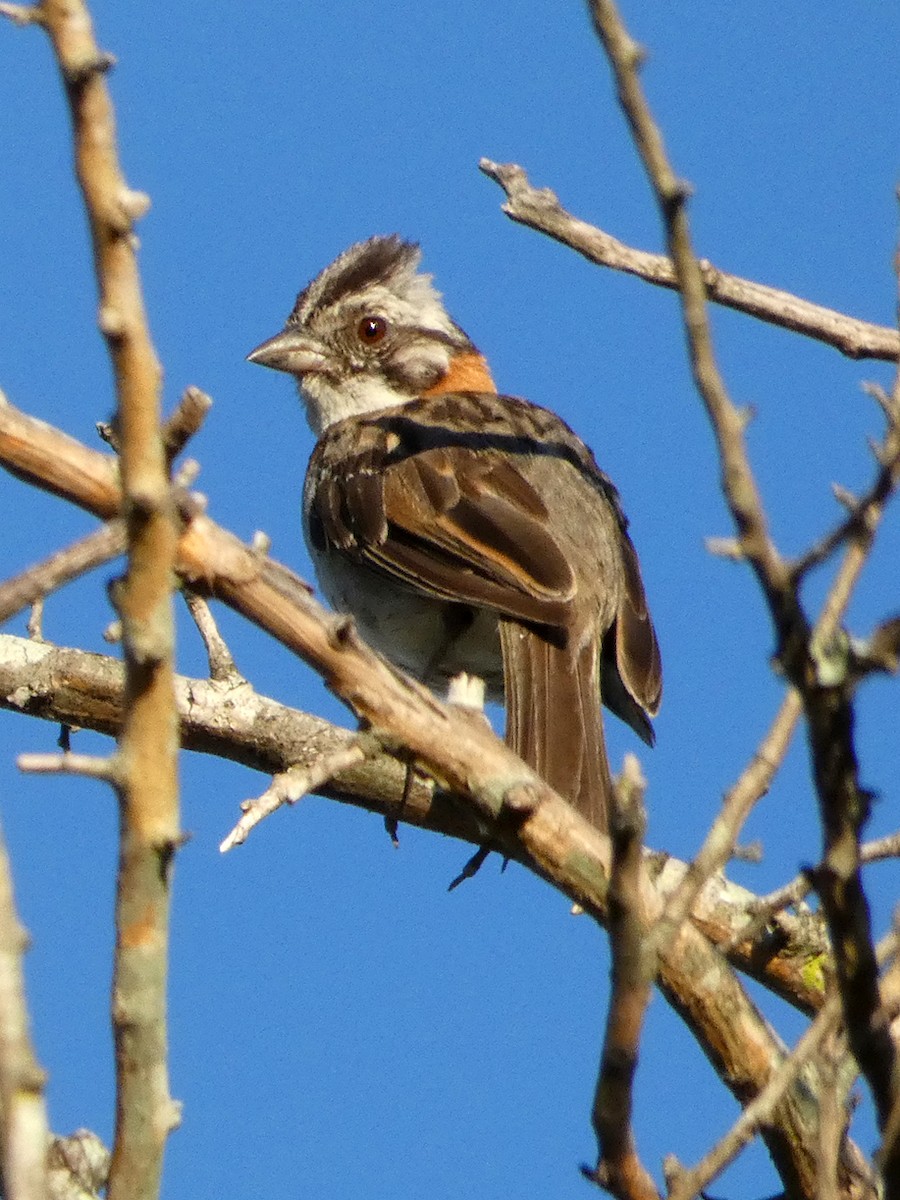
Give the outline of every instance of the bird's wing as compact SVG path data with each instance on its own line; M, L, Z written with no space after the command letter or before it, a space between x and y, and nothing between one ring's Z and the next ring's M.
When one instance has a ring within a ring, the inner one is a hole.
M625 584L614 623L603 642L603 700L613 712L632 727L648 745L654 745L654 734L648 716L655 716L659 708L662 688L661 655L646 600L636 553L627 531L622 530L621 545Z
M477 421L478 411L465 408L469 426L455 412L452 426L441 429L440 416L446 412L446 395L417 403L416 422L405 421L402 408L331 428L319 443L309 470L315 473L310 502L310 535L327 543L431 596L491 608L504 616L559 632L556 640L565 641L569 607L577 589L574 572L550 529L546 507L517 465L508 434L492 435L489 421ZM495 413L498 397L483 398L490 411Z

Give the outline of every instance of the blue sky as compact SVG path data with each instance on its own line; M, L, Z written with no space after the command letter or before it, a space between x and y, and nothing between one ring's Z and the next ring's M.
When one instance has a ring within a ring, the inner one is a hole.
M245 537L265 529L276 556L310 575L299 531L299 495L311 438L289 381L244 363L245 353L280 328L301 285L354 239L395 230L419 242L453 315L490 358L500 388L556 409L583 435L623 493L662 645L666 686L652 754L611 718L607 724L612 761L637 748L649 781L650 845L687 858L768 725L782 692L768 665L772 633L750 574L705 553L704 537L729 533L708 425L689 381L675 296L600 269L501 215L501 191L476 170L479 157L519 162L573 212L641 248L660 249L659 222L582 5L359 4L188 7L163 0L150 10L102 2L92 8L100 41L119 61L110 78L127 178L154 203L139 232L147 303L170 408L188 383L210 391L216 405L192 449L213 517ZM605 939L561 898L516 866L501 877L491 861L473 883L445 894L468 852L461 844L407 830L393 851L377 818L313 798L276 817L224 860L216 846L262 778L233 765L184 756L184 825L194 836L177 861L171 995L172 1093L184 1102L184 1127L170 1140L164 1195L381 1198L587 1194L576 1166L594 1155L589 1110L608 984ZM677 168L696 188L690 211L698 251L721 267L885 325L895 321L899 87L895 59L900 11L885 3L832 12L809 2L734 7L700 0L690 5L627 5L624 16L650 53L643 79ZM66 103L43 35L0 28L0 229L0 384L14 403L89 442L113 403L83 215L73 181ZM18 901L35 943L28 960L29 992L54 1129L112 1129L112 1083L107 1010L116 811L102 786L18 776L12 758L22 750L52 749L56 729L0 713L0 818L13 855ZM757 410L748 441L777 540L796 553L838 517L831 481L862 490L873 474L864 439L881 432L878 412L859 385L892 373L729 312L712 313L719 360L733 397ZM735 1109L663 1000L652 1002L637 1089L638 1146L656 1176L667 1151L693 1162L726 1127ZM763 864L731 872L759 892L785 881L819 851L803 738L746 830L765 844ZM10 574L91 528L86 516L1 476L0 505L14 534L0 542L0 575ZM347 724L348 715L305 668L235 616L220 618L239 665L259 690ZM881 679L865 687L858 709L865 782L880 793L871 835L896 829L897 682ZM109 615L101 573L49 602L44 631L51 640L99 649ZM897 608L900 521L891 513L850 614L860 634ZM750 1196L777 1190L764 1153L752 1151L713 1192ZM876 920L882 929L899 890L896 863L871 871ZM181 622L180 670L204 670L196 636ZM781 1004L766 1010L787 1039L803 1027ZM102 753L103 739L79 733L75 748ZM825 572L810 584L810 601L824 594Z

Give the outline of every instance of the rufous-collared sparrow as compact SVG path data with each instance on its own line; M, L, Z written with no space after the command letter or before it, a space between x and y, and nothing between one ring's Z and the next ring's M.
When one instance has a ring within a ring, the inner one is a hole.
M321 587L334 607L354 615L364 636L400 667L433 686L464 672L483 677L489 698L506 701L508 742L541 776L598 828L606 830L611 792L599 698L649 744L661 693L661 660L636 557L616 490L583 442L558 416L529 402L498 394L485 359L447 313L430 277L418 271L420 249L394 236L371 238L348 248L301 292L283 331L253 350L249 360L295 375L317 442L309 464L304 491L305 534Z

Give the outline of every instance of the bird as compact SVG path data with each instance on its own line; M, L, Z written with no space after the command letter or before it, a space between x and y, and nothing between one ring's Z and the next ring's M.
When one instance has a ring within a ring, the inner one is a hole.
M335 610L351 614L365 639L397 666L435 689L464 674L482 679L488 699L506 703L506 741L536 773L602 833L608 830L612 791L600 700L651 746L655 740L651 720L658 712L662 685L661 657L636 554L617 489L575 432L555 412L526 400L499 393L485 357L448 312L430 274L422 272L420 246L393 234L370 237L347 248L301 291L282 331L255 348L247 360L294 376L315 437L302 493L305 538L321 589Z

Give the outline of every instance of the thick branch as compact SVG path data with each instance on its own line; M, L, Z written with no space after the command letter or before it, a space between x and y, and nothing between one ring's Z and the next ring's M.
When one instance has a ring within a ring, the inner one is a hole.
M175 684L183 747L223 757L273 776L294 767L316 774L320 763L346 751L356 735L258 694L247 681L238 678L228 681L190 679L178 676ZM0 706L49 721L86 728L116 737L121 725L124 679L122 663L110 657L0 634ZM729 952L729 961L805 1013L818 1009L824 994L824 966L829 950L820 921L779 914L771 933L757 945L738 936L757 907L757 896L720 876L710 879L695 901L691 917L715 946L737 943ZM395 812L404 787L406 767L394 757L382 753L314 788L317 793L383 815ZM403 811L403 821L479 845L485 829L474 813L414 778ZM679 885L687 865L667 857L662 871L656 874L655 887L661 902ZM523 859L521 852L511 841L503 849ZM596 863L596 875L602 879L602 863ZM598 908L603 895L593 897Z

